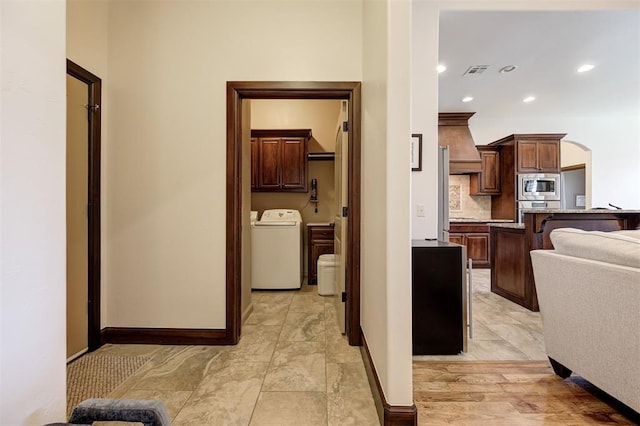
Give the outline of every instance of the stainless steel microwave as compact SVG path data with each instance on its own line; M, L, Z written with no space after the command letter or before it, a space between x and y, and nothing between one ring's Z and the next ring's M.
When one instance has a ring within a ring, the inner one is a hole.
M517 188L518 194L518 200L561 200L561 192L560 174L519 174L517 180L518 184Z

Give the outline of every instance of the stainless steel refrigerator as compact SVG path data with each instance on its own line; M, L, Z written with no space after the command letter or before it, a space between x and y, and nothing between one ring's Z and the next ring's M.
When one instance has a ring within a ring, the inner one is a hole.
M437 239L445 242L449 242L449 146L439 147L438 156L438 213L437 224L438 228L437 233Z

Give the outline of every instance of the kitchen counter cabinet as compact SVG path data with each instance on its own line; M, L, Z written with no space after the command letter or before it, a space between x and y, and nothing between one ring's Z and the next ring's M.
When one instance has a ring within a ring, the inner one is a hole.
M317 284L317 262L319 257L324 254L334 254L334 228L333 224L321 225L316 225L308 224L307 226L308 240L308 283L312 285Z
M500 150L500 173L501 192L492 197L491 214L492 218L505 219L516 221L518 218L517 175L521 173L560 173L560 141L566 135L561 133L538 134L513 134L486 145Z
M449 242L467 246L467 257L473 260L473 268L490 268L490 240L489 227L487 223L456 223L450 222Z
M559 228L575 228L590 231L613 231L627 229L637 229L640 225L640 211L610 210L588 210L574 211L552 210L543 212L536 210L526 210L524 214L524 224L506 224L498 223L490 225L490 252L492 268L491 275L491 291L533 311L539 310L532 266L529 251L539 249L554 249L549 236L552 230Z

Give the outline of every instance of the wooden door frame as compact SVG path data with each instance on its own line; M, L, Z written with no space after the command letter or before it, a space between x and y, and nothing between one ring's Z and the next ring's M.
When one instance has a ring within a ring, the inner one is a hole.
M67 74L83 82L88 85L87 108L89 125L88 132L88 262L88 350L93 351L101 346L100 320L101 310L101 284L100 280L101 266L100 250L101 246L100 212L101 208L100 198L101 172L101 79L67 58Z
M242 233L242 105L243 99L328 99L345 100L349 102L348 117L349 133L348 162L348 240L346 300L346 328L349 344L361 346L360 315L360 227L361 149L361 82L292 82L227 82L227 157L226 238L226 336L233 345L238 342L241 331L242 314L241 303Z

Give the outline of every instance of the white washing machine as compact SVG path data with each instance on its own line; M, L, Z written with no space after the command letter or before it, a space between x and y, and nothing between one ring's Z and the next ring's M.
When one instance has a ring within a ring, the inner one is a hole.
M264 211L260 221L252 221L251 226L251 279L252 289L299 289L303 278L302 265L302 220L299 211L288 209L273 209Z

